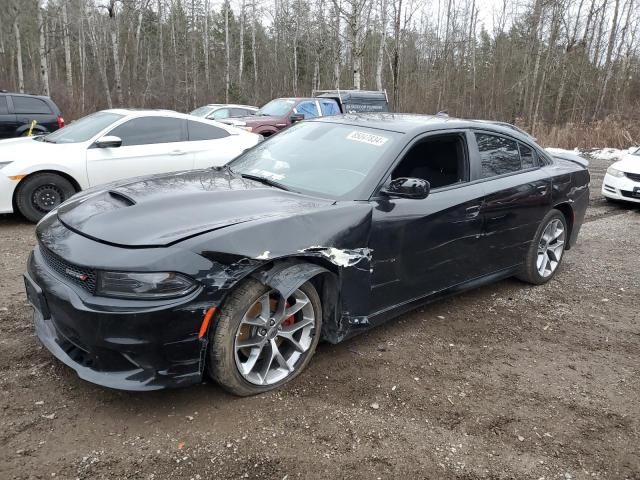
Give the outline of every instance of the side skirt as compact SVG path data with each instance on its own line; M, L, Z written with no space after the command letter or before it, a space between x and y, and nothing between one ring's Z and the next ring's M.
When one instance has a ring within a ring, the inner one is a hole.
M406 301L386 308L370 315L367 322L361 326L354 326L349 331L340 341L354 336L358 334L385 323L390 320L424 305L459 294L466 291L511 277L518 273L520 265L516 265L508 268L461 283L440 291Z

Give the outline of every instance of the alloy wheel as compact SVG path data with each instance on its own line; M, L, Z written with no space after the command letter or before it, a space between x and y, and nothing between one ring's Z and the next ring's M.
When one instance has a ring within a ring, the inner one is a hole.
M536 266L538 272L541 277L546 278L552 275L558 267L565 248L565 229L564 225L560 219L554 218L548 223L543 232L539 242L538 249Z
M236 332L234 350L236 367L245 380L256 385L271 385L281 381L291 375L302 362L312 345L315 333L316 317L313 306L309 298L301 289L297 289L289 298L284 299L279 292L273 290L263 295L254 302L245 313Z

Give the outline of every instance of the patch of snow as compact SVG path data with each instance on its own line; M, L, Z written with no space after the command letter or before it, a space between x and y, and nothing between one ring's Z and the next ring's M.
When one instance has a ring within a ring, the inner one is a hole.
M255 258L258 260L264 260L269 259L269 257L270 251L266 251L257 257Z
M586 152L583 152L593 158L603 160L609 160L620 159L628 153L628 150L623 150L611 148L605 148L601 149L598 149Z

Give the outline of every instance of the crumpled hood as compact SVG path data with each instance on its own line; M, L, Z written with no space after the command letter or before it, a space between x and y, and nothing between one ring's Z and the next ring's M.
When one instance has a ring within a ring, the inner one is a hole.
M612 167L627 173L640 174L640 156L632 155L626 155L623 159L613 164Z
M148 247L165 246L207 232L243 223L274 218L280 218L323 209L332 205L332 201L285 191L234 175L227 171L200 170L150 177L124 183L115 184L74 197L59 208L57 214L59 220L69 228L89 238L114 245L130 247Z

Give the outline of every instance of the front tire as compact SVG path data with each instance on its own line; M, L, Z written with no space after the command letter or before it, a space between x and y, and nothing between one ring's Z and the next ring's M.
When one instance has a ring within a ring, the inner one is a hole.
M58 174L46 173L34 173L21 181L17 188L15 196L15 201L18 211L29 221L36 223L46 214L76 193L75 189L71 182Z
M208 367L209 375L227 391L240 396L254 395L274 389L290 381L301 373L311 360L319 340L322 327L322 311L320 297L310 281L300 285L289 298L284 299L279 292L253 279L246 279L233 291L221 310L211 334Z
M561 264L568 237L568 230L566 220L563 214L558 210L552 208L542 220L526 255L522 271L517 277L521 280L536 285L544 284L553 278L557 272Z

